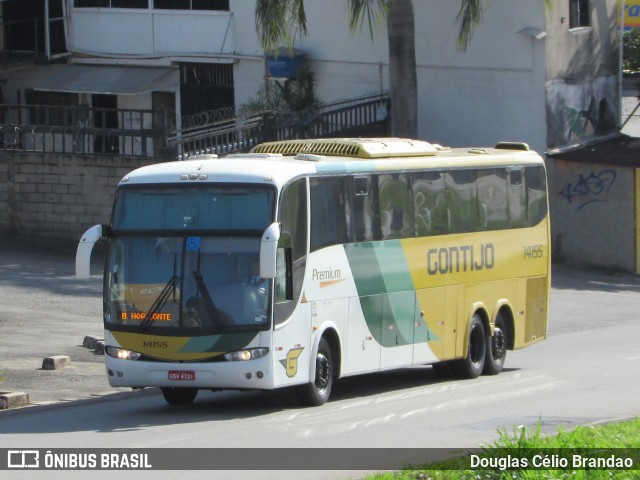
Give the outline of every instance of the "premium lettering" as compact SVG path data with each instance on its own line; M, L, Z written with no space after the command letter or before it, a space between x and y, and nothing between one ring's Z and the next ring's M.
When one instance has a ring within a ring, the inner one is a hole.
M312 274L312 280L321 280L319 281L328 280L335 280L341 278L341 269L332 270L334 269L322 270L313 269Z

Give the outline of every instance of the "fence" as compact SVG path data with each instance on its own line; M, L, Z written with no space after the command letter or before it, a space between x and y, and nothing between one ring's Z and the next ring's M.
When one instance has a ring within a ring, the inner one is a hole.
M171 118L166 110L131 110L69 106L9 105L0 105L0 151L15 151L91 155L116 155L136 157L165 157L166 150L167 128Z
M368 134L385 134L388 117L389 99L388 94L377 94L350 100L337 102L325 105L321 110L280 113L269 111L241 117L233 117L177 130L170 133L167 144L175 147L179 158L185 158L202 153L221 154L247 150L264 141L305 138L318 138L336 136L352 136Z
M377 94L346 101L331 103L318 110L281 113L270 111L239 117L233 116L233 108L211 111L182 118L182 129L173 128L173 115L167 110L132 110L86 107L82 106L0 105L0 151L141 157L161 159L183 159L201 153L223 154L247 150L264 141L305 138L318 138L334 136L385 135L389 98L387 94Z

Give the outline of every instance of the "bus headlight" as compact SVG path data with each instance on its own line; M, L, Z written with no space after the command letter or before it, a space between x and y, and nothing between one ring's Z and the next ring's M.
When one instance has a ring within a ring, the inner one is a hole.
M140 353L121 348L111 346L107 346L105 349L105 353L111 357L124 360L136 360L142 357Z
M252 360L256 359L261 358L267 355L269 349L265 347L258 348L246 349L227 353L223 357L228 361L241 361Z

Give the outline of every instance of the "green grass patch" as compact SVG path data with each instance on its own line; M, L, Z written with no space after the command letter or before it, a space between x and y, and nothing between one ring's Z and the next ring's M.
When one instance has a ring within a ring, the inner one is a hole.
M401 472L384 473L368 476L368 480L511 480L523 479L611 480L640 479L640 418L625 421L593 426L581 426L567 432L560 427L556 435L542 437L539 423L534 429L517 428L510 434L504 430L498 430L498 440L493 444L461 457L409 467ZM628 469L629 462L633 462L633 469Z

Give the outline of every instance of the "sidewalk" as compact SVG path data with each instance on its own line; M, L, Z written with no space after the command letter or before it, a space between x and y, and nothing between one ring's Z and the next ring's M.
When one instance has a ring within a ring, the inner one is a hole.
M130 389L114 389L109 386L103 362L103 356L82 345L86 336L102 338L102 282L100 253L94 259L93 277L86 281L77 280L74 276L76 246L74 241L33 239L0 234L0 392L25 392L31 404L50 404L105 395ZM45 358L60 355L69 356L71 365L55 370L44 370L42 366Z
M634 113L634 109L640 104L640 100L638 97L640 94L640 77L633 79L625 79L623 92L622 105L622 120L623 124L629 118L629 120L623 128L621 132L627 135L640 138L640 107ZM631 118L628 117L633 113Z

